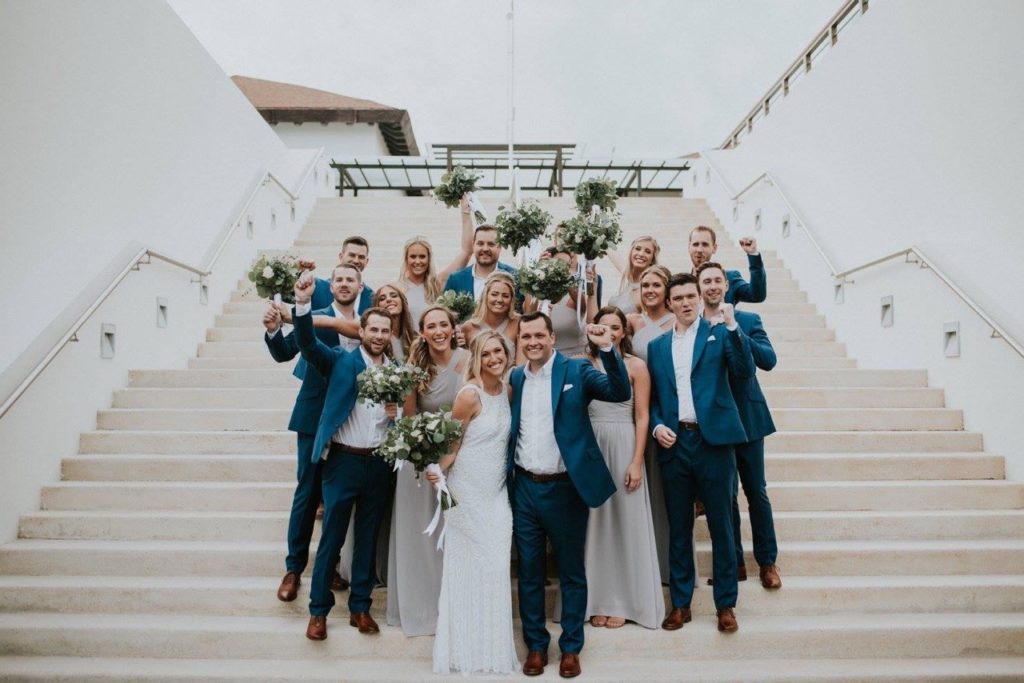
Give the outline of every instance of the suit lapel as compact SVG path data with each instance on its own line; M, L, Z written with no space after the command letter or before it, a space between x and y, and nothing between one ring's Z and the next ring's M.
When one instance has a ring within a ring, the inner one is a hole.
M674 365L674 361L672 353L672 346L673 336L670 334L663 337L660 343L659 349L659 353L663 354L662 367L670 368L671 370L668 374L669 381L671 388L673 394L677 394L678 390Z
M567 370L567 362L566 358L556 351L551 376L552 408L552 416L556 415Z
M696 367L706 345L708 337L710 336L710 327L706 320L701 318L699 322L692 356L691 371Z

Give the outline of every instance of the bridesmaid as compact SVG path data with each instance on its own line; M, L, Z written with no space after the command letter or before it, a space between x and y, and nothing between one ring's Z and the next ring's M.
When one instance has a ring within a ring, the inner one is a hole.
M592 266L587 272L586 300L582 303L583 329L578 319L577 305L578 289L572 291L557 302L552 302L549 315L555 337L555 349L568 357L583 357L586 352L587 336L584 328L586 323L593 322L593 317L598 308L596 288L592 286L595 276L595 270ZM556 258L567 263L574 273L577 268L577 257L563 247L551 246L543 251L541 258ZM528 296L523 310L537 310L539 302Z
M619 403L609 403L595 400L590 403L589 413L597 441L613 478L622 485L604 505L591 511L587 532L586 555L588 590L587 614L594 627L620 628L628 619L646 628L659 628L664 612L664 601L652 520L652 503L646 491L639 491L643 483L645 452L649 423L650 378L645 363L632 354L625 315L617 307L607 306L596 312L596 323L607 326L628 370L633 391L630 400ZM588 342L588 357L598 370L604 371L596 348Z
M390 314L392 321L392 332L391 351L388 356L400 363L404 363L416 336L413 328L407 299L399 287L394 284L388 284L379 288L374 294L374 306L384 308Z
M398 473L392 521L388 572L387 624L401 627L407 636L432 635L436 627L442 571L442 553L436 549L436 539L422 533L431 521L435 506L434 489L425 478L417 479L413 467L403 467ZM469 353L455 344L455 316L446 308L435 305L427 308L419 319L419 337L412 348L409 363L427 371L429 379L407 398L404 408L405 416L420 412L435 412L444 407L450 408L461 385Z
M461 203L462 231L459 250L454 259L440 273L436 275L431 245L424 236L414 236L405 243L402 263L397 284L406 296L412 321L418 320L427 307L434 303L443 290L444 285L451 273L466 266L472 254L474 226L467 199L463 196Z
M619 293L609 300L609 305L617 307L628 315L641 312L640 287L640 282L643 272L649 267L657 264L660 251L660 246L655 238L648 236L642 236L634 239L627 254L628 262L623 260L617 252L609 252L608 257L611 262L622 275Z
M498 270L491 274L485 282L481 297L477 304L476 310L471 318L461 326L467 348L471 343L480 332L492 331L502 335L514 349L516 346L519 318L514 309L515 301L515 281L511 274Z
M633 351L640 359L647 360L647 345L655 338L672 329L675 319L674 315L667 307L667 288L671 273L665 266L655 265L647 268L640 277L641 313L628 316L628 322L633 331ZM654 439L648 439L648 452L646 463L649 496L652 508L653 525L657 546L659 565L665 583L668 578L668 523L664 500L661 474L656 457Z

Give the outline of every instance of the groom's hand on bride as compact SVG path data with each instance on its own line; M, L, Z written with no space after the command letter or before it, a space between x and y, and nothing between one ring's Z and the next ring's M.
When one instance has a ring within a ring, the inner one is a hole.
M437 473L433 471L426 470L425 475L426 479L431 483L429 484L436 486L441 480L441 476Z
M588 338L594 345L600 349L606 348L612 345L612 340L610 328L606 325L592 324L588 324L587 329L587 334Z

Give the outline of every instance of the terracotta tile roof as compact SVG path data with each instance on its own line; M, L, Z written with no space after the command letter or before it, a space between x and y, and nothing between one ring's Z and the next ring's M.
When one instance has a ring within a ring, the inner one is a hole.
M377 124L392 156L419 155L408 111L364 99L356 98L302 86L235 75L231 79L268 123L343 122L352 123L361 122Z

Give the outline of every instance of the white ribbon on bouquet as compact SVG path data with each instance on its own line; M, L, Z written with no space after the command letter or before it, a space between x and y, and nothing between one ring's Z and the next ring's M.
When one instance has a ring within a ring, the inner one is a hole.
M482 224L487 222L487 213L483 205L473 192L468 192L466 195L471 217L475 226ZM477 220L477 212L482 216L482 221L478 223Z
M428 526L422 533L426 535L432 535L440 523L442 511L442 497L446 495L451 499L452 497L447 485L446 477L437 463L426 465L425 472L436 474L440 479L438 482L433 484L436 492L436 507L432 518ZM447 527L444 525L438 538L436 549L439 551L443 549L445 534Z

